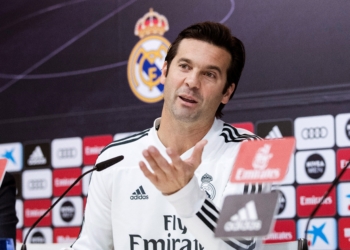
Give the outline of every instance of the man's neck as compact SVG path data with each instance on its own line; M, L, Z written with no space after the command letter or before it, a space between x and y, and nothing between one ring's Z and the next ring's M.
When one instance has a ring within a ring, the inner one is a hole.
M210 122L200 122L196 123L190 122L185 122L174 120L167 119L162 117L160 126L158 130L158 136L160 140L165 147L170 147L175 150L181 155L189 149L191 148L205 136L213 125L214 120Z

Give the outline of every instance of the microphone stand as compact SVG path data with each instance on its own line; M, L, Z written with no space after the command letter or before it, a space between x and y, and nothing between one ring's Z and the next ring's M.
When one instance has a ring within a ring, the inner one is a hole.
M67 189L50 207L43 215L39 217L31 227L27 233L22 246L20 250L27 250L26 246L26 242L28 237L30 233L43 218L49 213L64 196L86 175L96 170L101 171L119 162L124 159L124 156L118 156L113 158L97 164L91 169L80 176L70 185Z

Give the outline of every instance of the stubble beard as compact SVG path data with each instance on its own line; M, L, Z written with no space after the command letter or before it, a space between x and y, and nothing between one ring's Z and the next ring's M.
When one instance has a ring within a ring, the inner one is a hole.
M175 100L179 97L176 96L170 99L173 99L170 101L165 101L164 106L164 107L167 111L165 112L168 113L173 120L188 123L196 121L200 115L201 111L197 109L192 109L183 106L179 103L176 102L180 100Z
M193 109L181 105L176 105L177 100L176 99L180 96L177 92L184 93L184 91L177 91L175 96L171 104L170 109L171 112L174 118L179 121L187 123L192 123L197 121L201 118L202 111L199 106L197 108ZM195 96L197 100L202 100L198 93L193 93L192 91L191 95ZM197 105L199 105L198 102Z
M172 106L171 111L173 115L174 118L179 121L187 123L192 123L198 120L200 116L201 112L200 110L191 111L186 109L185 107L177 108L179 107Z

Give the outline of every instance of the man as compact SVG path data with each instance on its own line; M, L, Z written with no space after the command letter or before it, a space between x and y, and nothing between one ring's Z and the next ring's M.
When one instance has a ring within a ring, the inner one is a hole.
M154 122L154 127L132 136L112 143L102 151L97 161L101 162L118 155L124 155L125 159L119 165L98 173L94 173L90 185L84 223L80 236L72 246L73 249L144 249L161 250L190 249L194 250L237 249L255 249L256 243L253 239L238 239L222 240L214 237L213 233L224 196L228 193L242 193L262 191L262 185L237 185L233 188L227 188L228 179L240 144L243 140L253 140L259 138L244 130L235 128L218 119L225 104L230 100L237 86L245 60L244 48L242 42L231 35L229 29L218 23L205 22L193 25L181 32L168 51L162 71L161 80L164 85L164 102L161 117Z

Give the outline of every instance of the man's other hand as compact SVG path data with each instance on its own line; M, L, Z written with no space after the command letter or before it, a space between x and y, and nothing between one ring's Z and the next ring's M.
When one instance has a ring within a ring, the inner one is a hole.
M188 159L184 160L181 159L179 154L170 148L167 148L166 151L171 160L170 164L160 153L156 147L152 146L142 152L145 158L149 164L153 171L153 173L147 168L146 164L142 160L139 164L140 168L144 174L156 187L159 190L165 195L169 195L174 193L178 191L184 187L191 180L194 175L195 170L197 169L201 162L202 153L205 145L207 144L207 140L200 140L194 147L193 153Z

